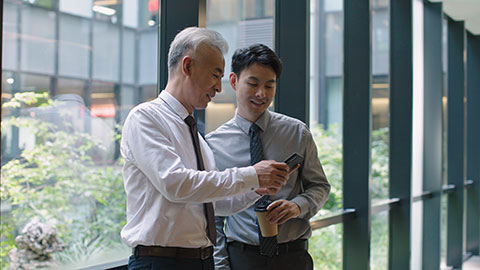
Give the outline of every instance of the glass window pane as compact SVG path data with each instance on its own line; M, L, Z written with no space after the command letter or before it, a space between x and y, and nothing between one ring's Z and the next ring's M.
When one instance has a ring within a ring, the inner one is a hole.
M157 72L158 62L157 58L158 56L157 51L158 33L154 28L146 30L139 33L139 48L138 52L139 58L139 82L141 85L157 83Z
M384 6L377 6L373 5L372 22L372 74L388 74L389 70L389 18L388 5Z
M119 15L122 11L122 4L121 6L122 1L117 1L93 0L92 7L93 15L96 20L101 21L108 22L113 24L117 24L120 23L118 19L120 15Z
M114 142L112 139L114 135L114 131L116 111L116 105L117 105L114 88L118 86L112 83L94 82L92 85L91 99L90 114L91 118L90 127L90 132L93 137L98 139L102 142L104 147L108 147L106 151L102 152L102 155L96 156L95 159L98 163L104 163L108 164L113 162L114 154Z
M136 88L129 86L123 86L121 90L120 97L120 103L117 109L118 109L117 112L119 115L118 123L123 123L127 116L129 112L134 106L138 104L138 98L139 94L137 88Z
M331 187L329 198L325 205L313 219L342 209L343 184L342 165L342 126L343 120L342 116L343 108L342 64L343 54L343 6L330 7L335 4L316 0L311 2L310 39L310 127L318 149L319 158Z
M139 0L123 0L123 25L134 28L138 27L138 10ZM157 12L158 10L158 0L154 0L157 2Z
M231 0L227 1L207 0L207 28L217 31L224 37L229 46L229 50L225 56L225 75L222 80L222 92L216 95L214 99L209 104L205 111L205 134L215 129L225 122L231 119L234 115L236 104L236 95L230 85L228 78L231 71L231 57L236 49L245 47L255 43L261 43L273 49L274 44L273 40L274 28L274 1L242 0ZM244 14L249 13L248 20L237 14ZM224 10L227 14L221 14ZM257 7L262 7L255 11ZM269 13L265 12L269 9Z
M140 20L139 18L140 23L139 27L141 28L146 27L153 27L158 26L158 22L159 22L158 18L159 6L159 0L136 0L140 2L138 3L139 9L139 14ZM129 10L130 13L134 12L134 10Z
M325 49L326 65L325 63L326 76L339 76L343 74L343 49L343 11L335 11L333 12L325 12L324 18L322 24L324 28L323 30L325 34L324 43Z
M25 2L29 4L51 9L53 8L56 1L57 0L22 0Z
M339 211L343 208L342 204L343 196L342 152L343 94L342 77L343 71L342 67L343 51L343 7L340 1L322 1L317 0L311 1L310 14L310 121L309 125L318 150L318 154L327 178L331 186L330 194L325 206L311 219L314 220L331 213ZM342 269L343 256L342 251L342 237L343 223L320 229L314 230L309 245L309 251L313 258L315 269Z
M238 20L238 16L240 9L238 8L239 0L207 0L207 22L210 24L220 23L224 23L230 21L234 21Z
M378 200L389 198L389 180L388 169L389 147L389 76L389 38L389 16L388 3L381 1L374 1L372 8L372 98L372 123L371 146L371 163L372 185L372 203Z
M16 70L18 65L17 56L18 58L18 52L17 48L18 44L17 42L18 32L17 28L18 10L17 6L7 3L4 4L3 19L3 35L2 68L5 69Z
M49 93L50 91L50 84L51 82L50 77L46 76L35 75L27 74L22 74L20 78L20 88L22 92L45 92Z
M89 34L90 30L89 25L89 21L85 19L68 15L60 15L59 36L59 74L68 76L84 78L88 78L89 66L89 55L90 51L89 40Z
M34 220L57 229L57 239L66 246L63 250L56 250L51 254L61 269L96 268L101 264L119 260L126 261L132 251L120 241L120 231L125 223L125 200L117 135L121 124L131 108L140 102L157 97L157 72L158 24L138 26L139 10L133 7L146 4L149 21L157 10L148 11L148 1L115 1L30 0L26 1L4 1L3 39L2 104L10 105L15 93L21 91L22 97L16 96L20 108L2 108L2 193L1 210L2 222L0 228L2 251L1 258L2 266L17 268L7 257L8 252L20 248L14 241L28 224L35 226ZM143 47L137 45L137 32L152 36L143 40ZM128 28L118 20L120 10L124 11L123 17ZM138 79L142 73L147 86L141 86ZM142 63L138 56L141 49L145 50ZM44 9L56 7L58 2L59 11Z
M93 27L93 78L96 79L108 81L117 81L119 77L119 36L119 30L118 26L109 23L99 22L94 22Z
M146 85L148 86L143 86L141 90L141 101L149 101L154 99L157 98L158 94L157 93L157 86L155 85Z
M372 122L371 145L371 176L372 174L371 205L389 198L389 177L388 173L389 145L389 55L389 8L388 3L382 0L372 2L372 54L371 58L372 64ZM389 239L388 224L388 210L371 217L371 250L370 255L371 269L388 269L388 243Z
M2 104L7 101L12 97L12 94L16 80L13 72L5 71L3 72L2 73L2 83L1 81L2 93L1 97L2 99ZM4 112L2 109L2 113Z
M123 44L122 51L122 79L123 83L128 83L132 84L135 83L135 75L136 77L135 71L137 70L135 60L136 45L135 43L136 39L134 30L128 28L124 28L123 35L122 46Z
M58 78L56 95L69 94L75 94L84 97L85 93L85 81L79 80L62 78Z
M319 229L313 231L310 239L309 240L309 248L308 250L312 257L314 264L314 270L342 270L343 255L342 257L343 242L342 238L343 224L338 224Z
M21 27L21 66L22 70L47 74L54 74L55 44L56 43L55 36L55 12L27 6L22 6L21 11L21 18L22 22Z
M59 7L60 11L76 15L90 18L91 16L92 18L92 0L84 0L80 1L76 0L59 0Z
M343 1L333 0L325 0L324 3L324 10L327 12L338 11L342 11L343 9Z
M387 270L388 268L389 230L389 226L388 211L385 211L373 216L372 215L371 226L371 235L370 233L371 241L370 264L370 270Z
M447 257L447 230L448 208L448 194L442 194L441 203L441 222L440 227L441 225L440 232L440 244L441 260L440 265L441 269L448 269L448 267L446 263Z

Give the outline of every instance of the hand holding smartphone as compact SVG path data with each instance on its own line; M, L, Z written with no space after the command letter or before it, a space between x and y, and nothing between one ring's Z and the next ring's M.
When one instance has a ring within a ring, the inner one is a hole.
M297 153L293 153L292 155L287 158L284 162L289 166L290 170L296 166L297 164L301 164L303 161L304 159L305 158Z

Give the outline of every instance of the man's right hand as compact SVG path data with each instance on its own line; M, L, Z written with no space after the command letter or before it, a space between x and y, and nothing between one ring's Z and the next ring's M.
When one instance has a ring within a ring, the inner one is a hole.
M273 195L277 193L283 185L285 185L289 177L290 173L294 171L294 170L289 171L289 168L287 164L283 162L279 162L271 160L263 160L253 165L256 171L259 181L260 188L256 190L258 194L267 195Z

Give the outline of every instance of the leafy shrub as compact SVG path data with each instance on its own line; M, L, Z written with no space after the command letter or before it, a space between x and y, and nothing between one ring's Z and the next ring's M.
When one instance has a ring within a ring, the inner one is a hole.
M11 160L2 166L0 187L2 204L11 205L11 211L2 217L0 230L1 234L1 269L8 269L7 252L15 246L15 237L25 224L37 216L41 222L53 225L57 228L60 239L70 247L61 254L57 254L56 258L61 262L69 262L88 259L92 252L97 252L101 249L106 249L120 242L119 232L125 223L125 200L121 170L121 160L109 165L97 165L93 158L104 149L102 143L87 133L77 131L72 127L68 112L56 111L63 120L57 124L37 118L28 108L46 109L60 108L59 104L49 99L47 93L18 93L2 107L25 112L2 120L2 130L13 127L28 129L34 136L35 143L31 149L24 149L18 157ZM112 141L116 135L112 132Z
M328 200L325 205L312 220L314 220L342 209L342 187L343 183L342 170L342 137L340 127L334 124L325 129L320 125L313 126L311 130L315 140L318 150L319 157L328 180L331 185L331 191ZM342 269L342 232L343 228L342 223L313 231L312 236L309 242L309 251L312 256L314 261L315 269L326 269L331 270L338 269ZM384 199L388 197L388 128L381 129L372 131L371 167L372 181L372 200ZM373 217L371 225L372 236L371 241L371 269L386 269L388 258L388 224L383 217Z

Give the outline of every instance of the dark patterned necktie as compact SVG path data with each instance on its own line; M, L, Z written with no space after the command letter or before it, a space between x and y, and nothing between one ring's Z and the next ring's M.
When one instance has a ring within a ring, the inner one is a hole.
M260 128L254 122L250 128L249 132L250 142L250 147L251 165L253 165L263 160L264 160L262 144L260 138ZM260 229L258 225L258 220L257 222L258 232L259 236L260 248L260 254L265 255L270 257L278 253L278 244L276 236L270 237L263 237L261 234ZM269 196L264 196L256 202L255 206L265 200L269 200Z
M201 152L199 140L198 135L198 130L197 125L195 120L192 116L188 116L184 121L186 122L189 127L193 143L196 156L197 164L197 170L205 170ZM214 209L212 203L204 203L204 210L207 221L207 228L206 232L208 237L213 244L216 245L216 230L214 218Z

